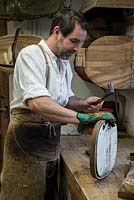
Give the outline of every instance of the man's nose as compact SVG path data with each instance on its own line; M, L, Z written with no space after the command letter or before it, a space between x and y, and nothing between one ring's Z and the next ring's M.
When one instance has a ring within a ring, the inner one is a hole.
M78 52L81 46L79 45L81 44L76 44L74 47L74 51L77 52Z

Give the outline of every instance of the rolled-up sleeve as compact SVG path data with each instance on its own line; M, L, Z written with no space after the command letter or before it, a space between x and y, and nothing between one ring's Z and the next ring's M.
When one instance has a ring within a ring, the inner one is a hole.
M43 96L50 96L50 95L46 87L46 75L45 77L46 69L46 65L43 58L41 54L39 56L39 51L37 48L37 46L33 45L31 48L31 46L25 50L25 49L21 51L16 62L15 74L14 81L16 81L15 88L18 94L19 97L21 92L21 96L24 103L27 99ZM17 85L16 84L19 84L19 91Z

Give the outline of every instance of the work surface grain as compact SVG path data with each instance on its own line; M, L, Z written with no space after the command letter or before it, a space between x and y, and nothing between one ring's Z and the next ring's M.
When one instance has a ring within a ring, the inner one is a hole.
M134 138L118 138L118 142L117 153L116 161L112 172L106 178L102 180L98 180L92 177L91 173L90 172L90 166L89 164L90 160L89 156L84 152L90 148L90 142L91 136L87 134L81 134L83 135L71 136L62 136L61 139L61 151L64 169L63 170L64 176L66 180L71 193L72 193L73 199L74 200L92 200L96 199L101 200L112 200L121 199L119 198L118 197L118 193L120 189L122 182L124 178L125 165L129 156L130 152L134 152Z

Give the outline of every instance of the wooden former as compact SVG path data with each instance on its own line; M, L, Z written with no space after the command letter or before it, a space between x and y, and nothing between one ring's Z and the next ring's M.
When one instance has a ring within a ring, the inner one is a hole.
M128 156L130 152L132 152L134 142L134 138L122 138L118 139L117 156L115 164L112 172L105 178L101 180L98 180L92 177L90 171L90 166L89 162L90 162L89 156L84 151L90 148L90 142L91 136L87 134L82 134L84 135L68 136L62 136L61 141L61 150L62 170L62 174L64 181L65 184L66 182L66 187L65 191L68 191L67 195L64 194L64 198L65 196L70 200L95 200L93 199L100 200L119 200L118 193L119 190L123 180L124 180L124 176L125 164Z
M133 54L133 50L132 52L133 44L133 37L131 36L104 36L92 42L89 47L85 50L80 49L76 57L75 67L77 72L78 71L83 71L85 72L81 74L86 74L85 78L88 79L93 82L97 85L106 89L109 82L113 82L115 88L118 89L129 89L134 87L133 78L132 80L133 74L132 64Z
M134 8L134 1L132 0L126 0L128 1L124 0L83 0L82 2L80 11L83 13L84 13L91 9L95 7L106 8Z
M12 45L14 41L14 35L5 35L7 36L0 37L0 64L10 64L8 65L12 64ZM16 44L16 56L17 54L20 50L26 46L33 44L37 44L41 39L42 37L34 35L26 34L20 34L18 37Z

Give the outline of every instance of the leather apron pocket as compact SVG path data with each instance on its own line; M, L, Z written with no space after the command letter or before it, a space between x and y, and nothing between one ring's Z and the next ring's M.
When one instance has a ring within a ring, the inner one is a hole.
M43 123L45 124L26 123L21 124L18 126L14 128L14 137L16 141L23 151L34 156L36 156L42 159L48 157L48 161L49 160L52 160L49 158L49 154L50 156L53 160L54 159L59 155L60 137L61 129L61 125L58 123L52 124L54 123L48 122ZM55 158L53 158L52 158L54 155Z

